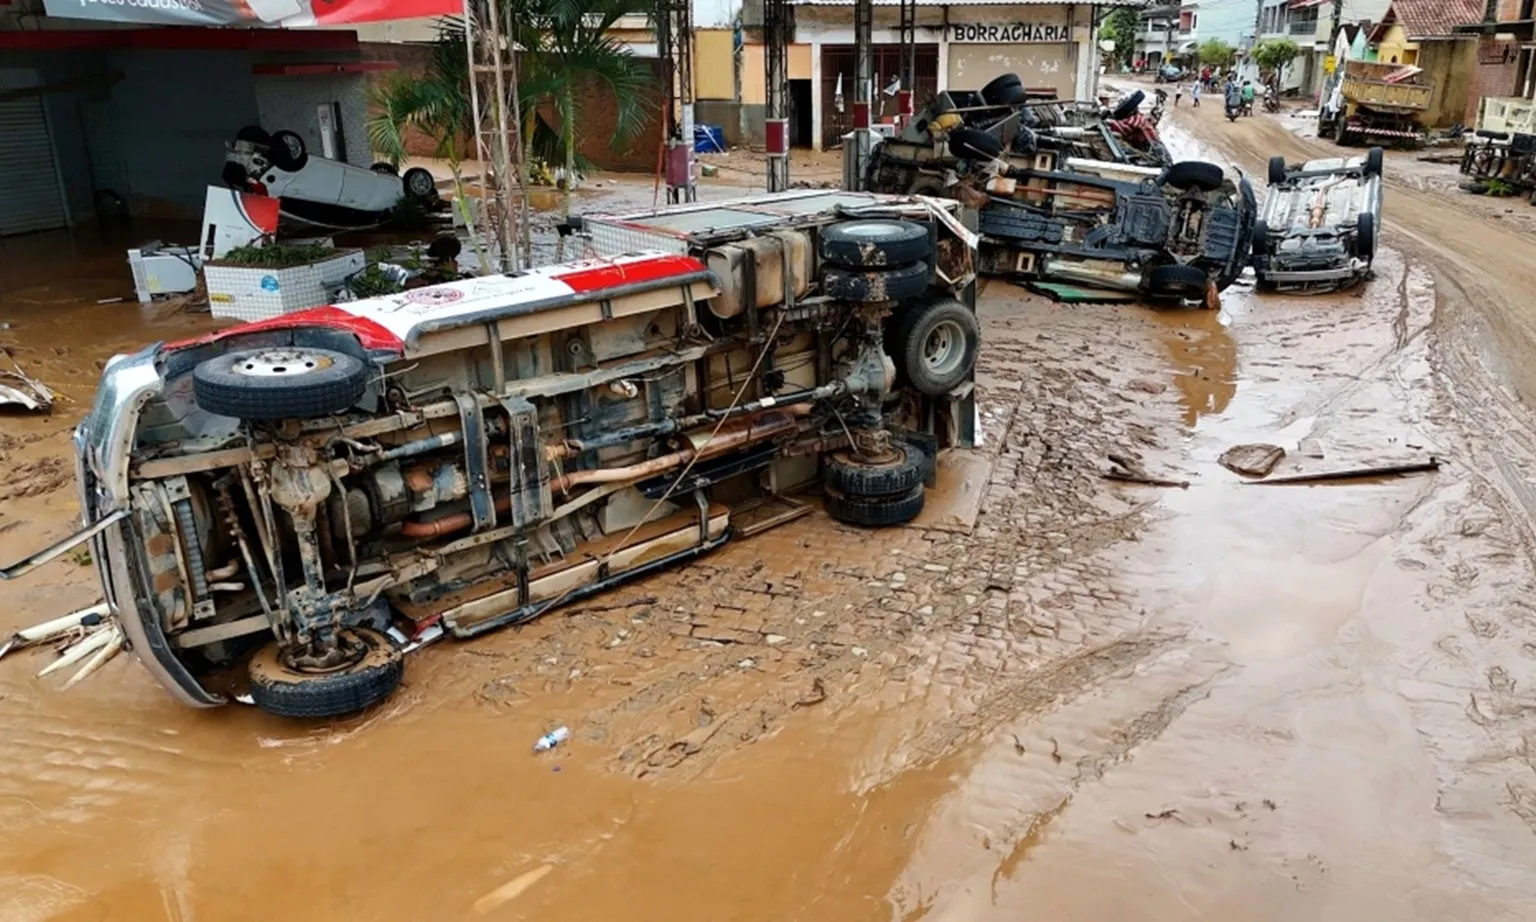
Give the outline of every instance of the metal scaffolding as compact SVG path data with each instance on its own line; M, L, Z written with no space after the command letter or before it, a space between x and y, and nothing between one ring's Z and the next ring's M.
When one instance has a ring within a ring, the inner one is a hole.
M790 7L787 0L765 0L763 36L764 45L766 98L765 137L767 156L767 192L779 192L789 189L789 139L790 91L787 64L787 48L791 40Z
M691 0L658 0L654 18L658 52L662 65L664 85L669 89L666 110L666 136L661 167L667 186L666 200L669 204L696 201L696 186L693 173L694 121L692 65L693 28Z
M464 26L470 76L470 96L476 154L482 165L477 186L478 218L468 217L471 239L484 268L502 272L515 271L531 262L526 170L519 138L521 119L515 49L503 30L501 4L495 0L464 0ZM487 230L483 238L477 230L477 223ZM470 208L464 212L471 217L476 209Z

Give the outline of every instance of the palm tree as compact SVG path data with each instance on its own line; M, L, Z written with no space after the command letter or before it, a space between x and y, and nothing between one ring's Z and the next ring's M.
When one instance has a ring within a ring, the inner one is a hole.
M462 163L475 129L469 95L469 74L465 33L461 23L442 20L424 72L416 75L396 74L374 88L370 100L375 111L366 124L372 149L397 168L407 156L406 137L413 130L436 139L435 156L447 160L453 177L456 206L469 232L482 266L488 265L484 242L476 235L463 181Z
M654 77L649 67L607 33L624 16L650 16L654 0L504 0L514 40L523 47L540 53L525 56L520 78L520 100L523 105L525 154L563 165L562 219L569 221L575 174L591 166L577 152L577 127L582 118L578 91L595 85L603 87L613 96L617 118L611 146L619 148L633 140L646 125ZM560 123L556 130L540 114L540 106L549 106ZM559 238L557 253L563 258L564 237Z

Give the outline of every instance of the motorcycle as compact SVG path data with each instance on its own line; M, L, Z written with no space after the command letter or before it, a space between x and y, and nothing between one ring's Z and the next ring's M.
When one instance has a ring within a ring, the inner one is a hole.
M1273 87L1266 87L1264 98L1264 105L1265 111L1272 113L1279 112L1281 108L1279 97Z
M1225 107L1225 114L1230 123L1235 121L1241 113L1242 105L1235 103L1227 103Z
M1249 117L1253 116L1253 104L1251 100L1244 100L1241 106L1241 115Z

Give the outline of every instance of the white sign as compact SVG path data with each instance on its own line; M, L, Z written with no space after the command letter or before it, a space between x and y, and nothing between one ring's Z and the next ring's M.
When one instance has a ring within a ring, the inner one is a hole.
M949 42L957 43L1017 44L1024 43L1063 43L1071 41L1070 27L1064 23L1021 22L994 24L956 24L949 26Z

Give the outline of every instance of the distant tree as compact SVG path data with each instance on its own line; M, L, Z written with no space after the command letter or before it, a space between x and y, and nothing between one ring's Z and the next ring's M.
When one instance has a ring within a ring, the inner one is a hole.
M1218 38L1209 38L1198 47L1198 58L1200 63L1218 68L1227 68L1232 64L1235 54L1235 48Z
M1302 52L1299 46L1289 38L1277 38L1262 41L1253 49L1252 59L1262 71L1267 71L1278 74Z
M1118 7L1109 14L1101 28L1101 34L1103 38L1114 42L1115 48L1113 55L1114 59L1123 63L1130 63L1133 54L1138 24L1138 16L1136 11L1127 7Z

